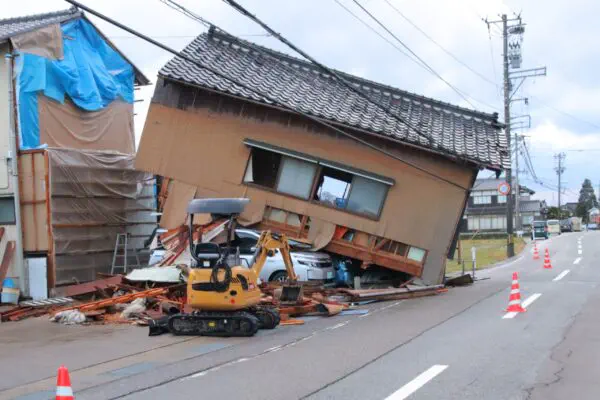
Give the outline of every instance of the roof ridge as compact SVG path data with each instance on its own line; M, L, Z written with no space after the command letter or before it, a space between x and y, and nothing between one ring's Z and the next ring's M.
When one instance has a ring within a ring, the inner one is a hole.
M45 13L34 14L22 16L0 19L0 25L28 21L38 19L42 19L56 17L64 15L64 16L71 15L69 14L75 15L80 12L78 8L73 6L67 9Z
M390 95L400 95L416 101L438 106L445 109L462 114L467 114L473 117L498 122L498 113L488 113L460 106L408 91L390 85L384 84L368 79L359 77L337 69L329 68L349 81L353 84L357 84L363 86L369 86L366 90L377 89L386 92L390 92ZM206 36L215 38L221 40L230 41L234 40L239 43L243 44L249 48L254 48L258 51L263 51L277 58L285 58L286 60L311 69L324 76L327 74L320 70L310 62L283 52L269 48L224 32L212 25L208 32L201 33L199 37Z

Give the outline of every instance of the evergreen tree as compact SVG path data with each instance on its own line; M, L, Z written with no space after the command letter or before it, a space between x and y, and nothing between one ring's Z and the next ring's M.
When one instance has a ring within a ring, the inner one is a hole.
M591 182L589 179L585 179L580 190L580 193L578 203L575 214L583 219L583 223L587 223L589 217L588 213L591 208L598 207L598 202Z

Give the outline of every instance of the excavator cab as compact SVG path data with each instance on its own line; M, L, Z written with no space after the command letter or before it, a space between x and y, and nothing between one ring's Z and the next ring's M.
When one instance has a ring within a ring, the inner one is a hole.
M232 252L230 247L231 235L235 230L237 222L237 217L244 209L250 200L246 198L229 198L225 199L196 199L191 201L188 206L189 222L189 227L188 231L189 239L190 253L194 261L193 267L212 267L218 263L228 263L230 266L239 265L239 256L232 259L230 256ZM226 230L226 246L222 247L215 243L206 242L195 243L193 238L194 228L193 224L194 214L210 214L215 219L220 217L224 217L228 219ZM217 257L213 257L216 253Z

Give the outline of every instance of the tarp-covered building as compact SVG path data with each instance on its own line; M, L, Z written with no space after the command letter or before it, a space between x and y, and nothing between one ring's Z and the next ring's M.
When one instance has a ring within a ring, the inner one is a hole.
M33 257L47 260L47 287L75 280L93 280L98 272L109 272L117 232L134 234L139 246L152 232L155 222L149 216L152 210L155 187L152 175L134 171L135 142L133 118L135 86L150 84L148 80L79 9L73 8L64 11L0 20L0 49L7 60L0 68L0 105L2 124L0 131L0 224L5 226L7 233L0 244L3 250L6 242L18 242L18 226L22 227L22 247L26 258ZM28 269L9 261L4 275L20 278L22 289L29 280Z

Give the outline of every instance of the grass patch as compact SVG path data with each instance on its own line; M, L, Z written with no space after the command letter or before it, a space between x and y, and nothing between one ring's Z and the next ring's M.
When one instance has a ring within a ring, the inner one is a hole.
M465 264L465 272L472 271L471 247L477 247L477 270L486 268L506 259L506 238L501 239L486 239L460 240L462 254ZM456 260L447 260L446 271L447 274L462 271L462 265ZM514 237L515 255L519 255L526 245L523 238ZM458 250L455 253L455 258L457 258Z

